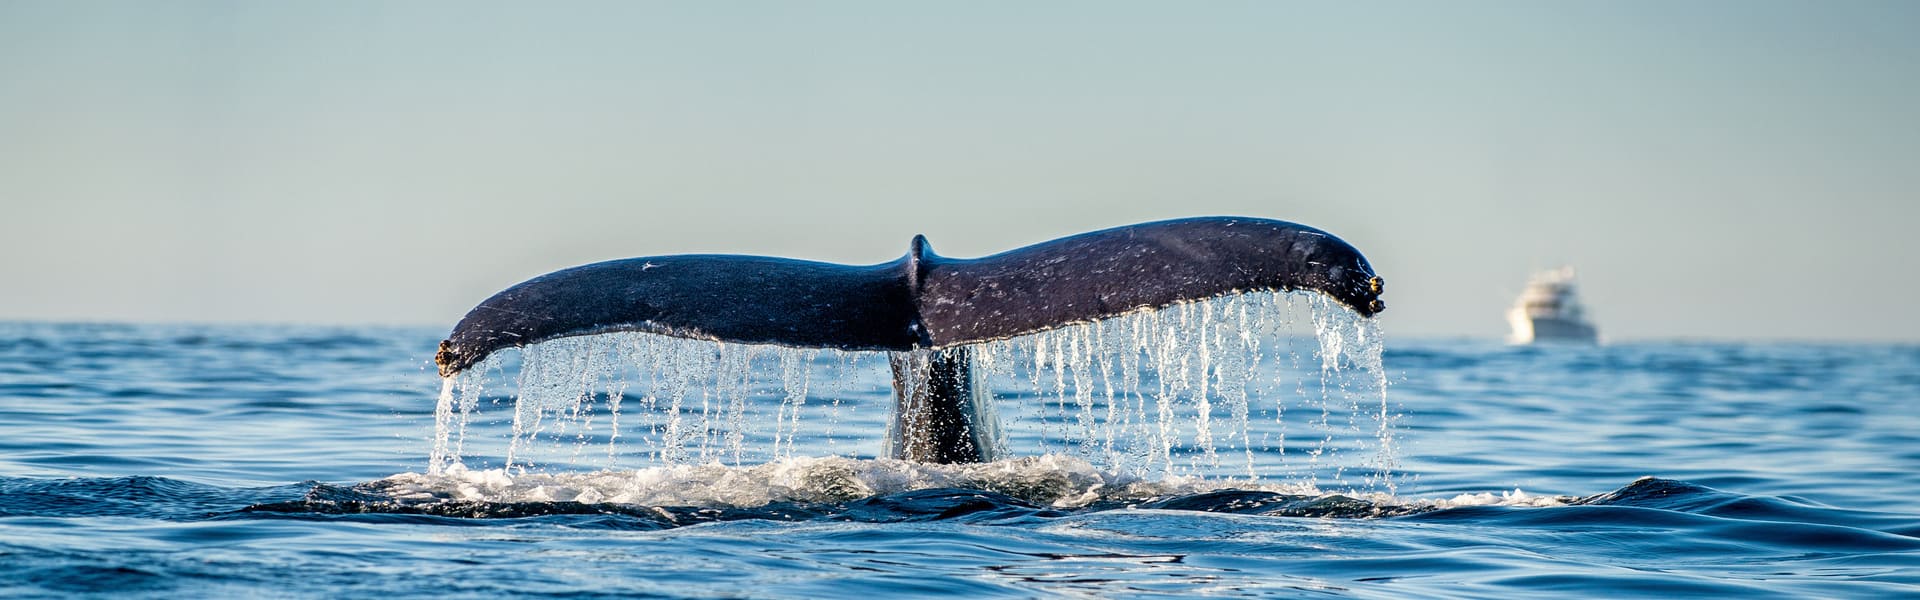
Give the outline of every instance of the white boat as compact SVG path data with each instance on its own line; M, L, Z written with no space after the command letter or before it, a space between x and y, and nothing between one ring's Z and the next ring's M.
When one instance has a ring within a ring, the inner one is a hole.
M1522 344L1545 342L1596 343L1598 338L1596 329L1586 317L1584 309L1576 296L1573 280L1574 274L1572 267L1537 272L1507 314L1512 328L1511 342Z

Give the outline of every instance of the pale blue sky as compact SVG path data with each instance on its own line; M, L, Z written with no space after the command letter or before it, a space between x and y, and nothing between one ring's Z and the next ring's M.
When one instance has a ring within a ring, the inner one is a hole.
M1613 338L1920 339L1920 246L1911 233L1920 201L1920 2L1741 2L1070 3L916 3L34 2L0 1L0 319L154 320L425 324L447 327L486 295L538 273L601 259L685 252L753 253L858 263L892 260L921 232L945 255L974 256L1095 228L1183 215L1240 214L1308 222L1358 245L1389 281L1387 334L1502 336L1502 313L1532 268L1574 263L1603 332Z

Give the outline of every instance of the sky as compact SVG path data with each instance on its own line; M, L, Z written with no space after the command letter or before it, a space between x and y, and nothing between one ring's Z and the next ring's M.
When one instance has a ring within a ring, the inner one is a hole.
M518 281L567 266L630 256L722 252L870 264L896 259L919 232L944 256L978 256L1093 229L1180 216L1241 215L1296 221L1325 229L1360 247L1387 282L1386 335L1502 337L1505 312L1533 269L1575 265L1589 310L1608 339L1920 341L1920 245L1910 231L1920 212L1920 2L1897 1L1343 2L84 2L0 0L0 319L451 325L477 302Z

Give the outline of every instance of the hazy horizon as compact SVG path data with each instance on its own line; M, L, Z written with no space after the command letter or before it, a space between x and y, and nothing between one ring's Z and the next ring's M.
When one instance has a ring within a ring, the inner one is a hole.
M1920 2L1687 2L1066 3L997 5L377 2L309 3L0 2L0 321L233 322L447 326L493 292L538 274L598 260L660 254L737 253L868 264L894 260L923 232L943 256L974 257L1093 229L1181 216L1240 215L1296 221L1331 231L1361 249L1387 281L1386 335L1495 338L1506 334L1503 314L1534 269L1575 265L1587 304L1605 338L1920 341L1920 315L1898 309L1920 295L1919 246L1907 236L1920 207Z

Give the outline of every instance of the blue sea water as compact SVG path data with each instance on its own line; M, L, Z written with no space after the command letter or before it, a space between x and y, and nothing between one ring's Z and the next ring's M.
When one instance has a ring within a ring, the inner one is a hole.
M1314 348L1262 347L1274 366L1249 387L1224 379L1173 381L1167 370L1121 387L1138 393L1138 411L1103 412L1117 400L1073 394L1075 369L1005 368L997 387L1010 458L989 465L934 467L882 459L888 385L884 362L829 354L653 353L651 360L713 360L673 368L700 374L675 409L666 388L581 395L499 365L495 381L447 409L429 358L443 330L386 328L0 323L0 594L15 596L406 596L847 597L853 595L990 597L1484 597L1511 596L1920 597L1920 346L1675 342L1517 348L1486 341L1387 338L1378 374L1352 365L1329 374ZM1154 392L1189 390L1160 414ZM558 371L599 377L609 371L585 367ZM1200 384L1220 403L1197 405Z

